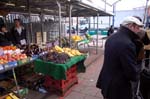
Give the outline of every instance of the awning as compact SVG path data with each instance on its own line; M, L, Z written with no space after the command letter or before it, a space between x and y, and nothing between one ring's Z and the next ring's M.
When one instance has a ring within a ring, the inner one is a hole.
M68 17L69 15L69 5L72 5L73 9L72 10L72 17L76 17L79 16L77 17L83 16L81 17L87 16L85 17L92 16L97 16L98 12L99 14L99 16L112 16L112 13L109 13L103 10L87 4L82 2L81 1L81 0L1 0L0 3L0 10L6 11L9 12L15 12L28 13L29 10L28 9L30 8L31 13L37 14L42 13L49 15L58 15L59 11L58 13L58 8L57 1L60 3L61 7L61 15L64 17Z

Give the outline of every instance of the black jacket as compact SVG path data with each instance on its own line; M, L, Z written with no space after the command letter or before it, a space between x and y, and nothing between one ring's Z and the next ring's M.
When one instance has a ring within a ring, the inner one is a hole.
M102 89L102 93L105 98L112 99L132 99L132 94L131 81L137 81L139 78L141 70L141 63L139 62L137 62L137 55L139 50L136 50L143 46L138 42L139 37L134 33L125 27L121 26L118 32L110 37L106 42L105 47L104 60L103 67L98 79L97 83L97 87L101 89Z
M22 44L20 42L20 40L25 39L27 43L27 35L26 37L27 33L26 35L26 30L23 26L22 29L21 35L20 35L15 27L13 27L11 31L11 32L13 36L13 40L12 40L14 45L18 44Z
M9 38L7 33L4 33L0 32L0 46L8 46L12 44Z

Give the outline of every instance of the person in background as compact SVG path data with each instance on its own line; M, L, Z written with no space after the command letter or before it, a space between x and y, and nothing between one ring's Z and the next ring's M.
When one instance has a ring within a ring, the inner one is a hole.
M14 38L13 41L14 45L23 45L27 44L27 35L26 30L21 24L21 23L20 19L14 19L15 26L12 28L11 32Z
M72 28L72 34L75 34L76 32L76 30L73 26Z
M11 38L12 40L11 36L12 37L8 31L7 30L5 25L1 25L3 26L0 26L0 46L8 46L12 45Z
M86 26L84 29L84 33L87 33L88 29Z
M114 32L114 28L112 24L108 30L108 32L107 36L109 36L113 34Z
M104 99L134 99L137 87L136 89L135 86L137 85L133 86L133 82L138 82L140 78L141 68L142 68L141 63L141 59L138 59L139 53L140 53L140 49L143 48L143 44L141 41L139 36L138 35L141 31L141 26L142 28L143 24L140 20L135 17L131 16L129 16L124 19L118 31L113 35L108 38L105 45L104 60L103 66L101 72L97 81L96 87L101 89L102 94L104 97Z
M141 39L141 41L145 44L143 45L147 45L150 44L150 40L148 36L147 31L143 29L140 33L138 33ZM149 50L145 50L145 54L144 57L146 58L145 63L145 67L149 68L149 60L150 54ZM136 16L133 16L137 18L142 22L142 19L140 17Z

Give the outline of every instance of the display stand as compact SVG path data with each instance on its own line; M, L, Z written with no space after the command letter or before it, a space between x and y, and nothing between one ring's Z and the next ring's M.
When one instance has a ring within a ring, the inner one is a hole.
M14 68L12 68L13 76L15 83L17 91L17 92L20 98L19 92L18 81L17 81L15 72Z
M73 86L78 83L77 72L77 65L73 65L72 67L68 69L66 73L67 77L66 80L57 80L52 77L47 75L45 76L45 80L44 85L48 91L48 92L52 93L50 92L55 92L61 95L62 96L64 96L67 91Z
M77 72L85 72L84 60L86 59L86 56L76 56L74 57L73 57L68 61L64 64L58 64L51 62L46 62L42 60L37 59L36 61L35 59L35 63L34 70L36 72L41 73L45 75L45 80L44 85L48 91L51 91L51 89L55 89L53 90L60 93L63 97L67 91L74 85L78 83Z

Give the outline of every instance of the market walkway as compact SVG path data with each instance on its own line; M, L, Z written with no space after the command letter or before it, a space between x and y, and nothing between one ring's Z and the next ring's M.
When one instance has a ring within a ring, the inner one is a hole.
M72 87L67 93L64 97L61 97L56 94L52 93L45 94L37 92L38 91L29 91L29 93L26 98L27 99L103 99L102 95L101 94L100 90L95 87L96 86L96 82L101 68L102 67L103 59L103 48L99 48L98 53L99 54L95 54L95 50L91 50L90 53L90 54L86 61L85 60L85 65L89 64L88 65L86 69L86 71L87 72L78 74L79 83ZM91 63L88 62L91 62L88 60L95 60Z
M103 99L101 94L100 90L95 87L96 86L96 82L101 68L102 67L103 57L103 50L101 49L99 49L99 53L96 55L98 56L95 60L95 62L91 63L87 68L86 73L84 73L78 74L79 82L79 84L75 86L69 94L69 95L64 98L65 99ZM92 55L91 56L92 58Z

